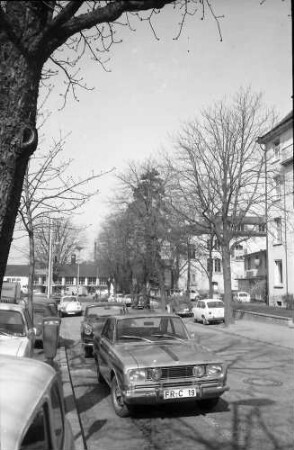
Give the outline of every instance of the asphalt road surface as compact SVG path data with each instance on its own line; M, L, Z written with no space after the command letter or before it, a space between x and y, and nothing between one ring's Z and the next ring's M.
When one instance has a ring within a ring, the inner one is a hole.
M97 383L94 358L85 358L80 341L80 317L70 317L62 319L61 333L68 346L68 356L78 409L88 450L180 450L218 450L294 450L294 414L293 399L294 395L293 354L292 350L221 332L220 325L205 326L201 324L194 324L192 319L185 319L191 331L196 334L195 338L202 344L218 353L228 364L228 383L231 389L224 395L214 411L207 413L201 413L196 404L184 405L172 405L157 407L143 407L136 410L135 416L127 418L118 418L112 408L109 389L106 385Z

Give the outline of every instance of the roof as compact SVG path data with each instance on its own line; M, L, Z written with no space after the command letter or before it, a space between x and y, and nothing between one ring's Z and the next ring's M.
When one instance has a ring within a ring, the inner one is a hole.
M257 141L260 144L265 144L269 142L282 133L290 128L293 128L293 110L285 116L279 123L264 135L258 138Z
M42 400L44 391L46 391L56 374L53 368L46 364L29 358L20 358L0 355L0 396L1 400L0 417L0 448L7 450L18 448L27 424L34 411L37 404Z
M29 275L29 265L7 265L6 267L5 276L18 277L28 277Z

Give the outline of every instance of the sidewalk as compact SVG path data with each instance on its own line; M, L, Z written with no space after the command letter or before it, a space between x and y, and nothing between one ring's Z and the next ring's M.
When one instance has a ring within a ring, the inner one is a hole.
M294 327L290 327L282 325L276 324L266 323L262 321L241 319L235 319L235 323L230 325L229 327L225 327L223 324L218 327L214 327L214 331L216 330L220 332L223 332L241 336L251 339L282 347L294 350Z
M70 424L72 429L75 443L75 450L85 450L83 438L83 432L80 421L78 413L76 406L76 401L72 385L64 346L60 346L57 351L55 361L59 367L60 372L62 381L64 398L66 414L66 417Z

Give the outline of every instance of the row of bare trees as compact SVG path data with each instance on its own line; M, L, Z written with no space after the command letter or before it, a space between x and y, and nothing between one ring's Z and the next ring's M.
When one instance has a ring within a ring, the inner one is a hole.
M232 321L231 263L230 259L233 247L248 238L259 233L259 226L265 226L265 171L266 155L257 142L257 138L270 129L275 118L274 113L264 108L261 95L253 93L250 88L241 90L230 100L220 102L205 110L193 121L188 122L176 137L173 151L165 152L162 156L161 161L149 163L139 169L131 165L127 173L119 177L124 188L123 195L126 202L123 210L106 222L103 232L99 237L100 243L100 256L103 260L109 249L105 238L106 229L115 235L115 239L109 239L112 245L110 267L116 268L112 276L119 280L119 273L127 270L127 280L140 280L140 287L157 284L163 292L164 286L164 273L168 265L175 268L175 282L179 274L180 261L185 260L189 265L189 242L193 243L196 254L192 258L199 261L203 260L204 244L210 243L207 257L211 257L216 242L220 246L223 271L226 307L225 319L227 324ZM212 268L206 268L212 292ZM168 247L168 257L164 252Z
M82 228L75 226L72 218L82 206L98 193L98 188L91 188L92 184L103 175L102 173L94 174L82 178L74 177L70 174L72 159L64 159L63 154L66 138L61 138L46 152L40 150L39 154L31 158L25 174L24 183L19 210L19 227L24 229L28 237L29 249L29 267L28 300L30 309L32 304L36 262L43 268L51 264L48 257L53 251L53 273L57 266L68 262L70 255L77 247L85 245L85 236L82 232Z

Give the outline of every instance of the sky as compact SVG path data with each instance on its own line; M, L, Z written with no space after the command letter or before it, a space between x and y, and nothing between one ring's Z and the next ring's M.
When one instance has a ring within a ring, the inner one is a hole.
M62 157L74 159L69 169L74 177L87 177L93 173L112 172L98 179L90 188L99 188L99 193L86 204L72 220L78 225L86 227L87 241L81 253L81 260L93 257L94 241L106 215L112 211L108 201L118 188L114 174L125 171L129 161L142 162L150 157L155 157L162 148L168 149L171 145L171 136L178 132L185 122L194 118L200 111L225 98L231 98L242 87L250 86L253 91L262 93L265 104L270 108L275 108L281 119L292 110L292 41L291 0L218 0L213 0L214 12L220 17L221 41L217 24L207 10L204 21L199 14L188 17L179 38L175 39L179 29L180 15L170 6L166 7L154 18L153 25L159 39L155 38L148 22L133 21L134 31L122 28L119 34L122 42L111 47L106 71L98 64L85 55L80 66L84 81L93 91L78 90L78 102L69 97L65 108L61 110L64 81L59 75L55 80L55 88L45 104L50 115L43 128L45 140L42 145L47 146L61 134L68 135ZM16 235L11 249L9 263L25 263L26 243Z

